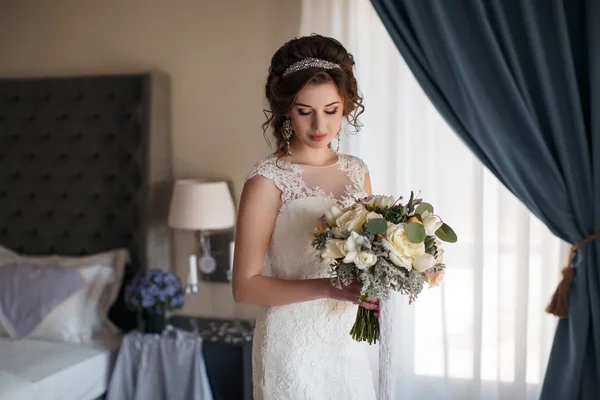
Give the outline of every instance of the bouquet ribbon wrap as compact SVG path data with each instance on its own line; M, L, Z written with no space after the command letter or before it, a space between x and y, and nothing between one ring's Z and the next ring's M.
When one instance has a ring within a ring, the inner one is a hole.
M393 391L393 375L392 366L393 340L393 316L395 313L395 298L391 293L387 299L380 299L380 306L379 314L380 334L379 361L379 400L394 400Z

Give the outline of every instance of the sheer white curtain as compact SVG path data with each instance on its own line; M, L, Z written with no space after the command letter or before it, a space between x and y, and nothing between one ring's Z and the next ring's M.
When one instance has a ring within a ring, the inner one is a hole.
M422 196L436 206L436 210L455 230L460 238L458 244L446 245L445 259L447 266L445 280L441 287L425 290L411 306L405 298L397 296L394 361L395 394L397 399L538 399L555 327L555 319L543 312L558 280L561 263L564 259L564 245L488 172L451 130L426 97L398 52L368 0L303 0L300 36L316 33L337 38L355 57L357 78L366 109L361 119L364 126L358 135L342 136L341 150L362 158L369 164L374 193L408 196L410 190L421 191Z

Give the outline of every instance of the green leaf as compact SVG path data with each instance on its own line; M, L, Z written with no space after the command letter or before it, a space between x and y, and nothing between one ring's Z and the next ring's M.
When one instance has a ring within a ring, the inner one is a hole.
M372 220L368 222L367 227L368 231L373 234L375 235L385 233L387 230L387 222L385 219L381 218L377 218Z
M426 211L429 211L432 215L434 210L432 205L428 203L424 202L423 201L416 209L416 214L422 214Z
M435 233L438 238L443 241L451 243L455 243L457 240L457 236L456 234L451 227L444 223L442 225Z
M426 236L426 232L424 226L419 223L413 222L411 223L407 223L404 227L408 240L414 243L419 243L423 242Z

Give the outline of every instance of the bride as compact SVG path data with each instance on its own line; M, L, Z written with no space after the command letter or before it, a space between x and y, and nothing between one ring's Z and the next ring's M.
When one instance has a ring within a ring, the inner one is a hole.
M235 302L263 305L256 321L252 355L254 399L374 400L375 395L366 344L353 341L349 333L356 316L357 306L377 311L380 303L374 298L358 303L360 288L358 282L339 290L330 284L328 264L320 261L311 244L311 232L324 212L334 205L340 208L351 205L354 199L372 194L368 168L363 161L353 156L338 153L342 117L358 129L357 118L363 108L353 71L354 63L352 55L336 40L318 35L293 39L285 44L273 55L266 84L266 95L272 113L262 128L271 128L277 142L277 152L255 164L248 176L241 197L238 216L232 285Z

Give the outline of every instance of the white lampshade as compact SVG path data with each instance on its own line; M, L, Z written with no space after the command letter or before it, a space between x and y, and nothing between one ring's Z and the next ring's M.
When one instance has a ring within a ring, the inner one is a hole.
M170 227L180 229L204 231L228 229L233 227L235 223L235 215L234 204L227 183L223 181L217 182L207 182L199 180L187 179L176 181L171 202L168 223Z

